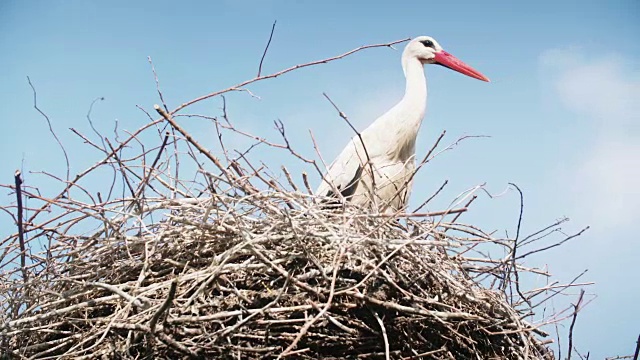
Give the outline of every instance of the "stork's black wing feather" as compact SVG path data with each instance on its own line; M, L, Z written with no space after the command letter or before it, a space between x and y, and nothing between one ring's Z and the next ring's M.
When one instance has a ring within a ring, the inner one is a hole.
M343 189L341 185L336 186L337 189L344 198L348 201L355 193L359 185L363 170L363 166L359 165L353 177L347 184ZM336 197L336 193L331 188L326 194L327 197ZM337 205L336 201L326 201L332 204Z

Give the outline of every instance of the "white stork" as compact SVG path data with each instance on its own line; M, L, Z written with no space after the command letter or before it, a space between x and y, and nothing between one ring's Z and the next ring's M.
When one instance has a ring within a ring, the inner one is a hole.
M397 211L405 207L412 185L413 172L415 171L415 144L418 132L425 114L427 98L427 87L423 64L438 64L474 78L489 82L488 78L445 51L441 47L435 39L427 36L420 36L409 42L402 53L402 65L406 80L406 89L402 100L375 121L359 135L354 136L330 166L320 185L316 191L316 195L331 197L339 197L338 192L348 201L360 206L366 206L387 213Z

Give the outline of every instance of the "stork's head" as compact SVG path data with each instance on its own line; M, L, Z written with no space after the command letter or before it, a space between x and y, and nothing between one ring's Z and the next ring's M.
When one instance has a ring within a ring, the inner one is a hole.
M410 41L405 48L403 55L403 59L408 58L415 58L424 64L438 64L466 75L484 81L489 81L489 79L476 70L442 49L439 43L431 37L427 36L419 36Z

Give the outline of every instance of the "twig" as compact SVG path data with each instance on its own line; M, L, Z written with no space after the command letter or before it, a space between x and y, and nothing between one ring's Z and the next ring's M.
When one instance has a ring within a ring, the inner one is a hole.
M437 139L430 149L426 154L421 162L421 164L425 163L430 159L432 154L438 146L439 144L446 134L446 130L443 130L442 132Z
M140 199L136 198L136 193L125 171L127 167L125 165L120 158L115 152L114 148L108 139L109 138L104 138L109 148L113 152L113 156L119 164L119 167L123 180L127 186L134 201L138 209L138 212L141 213L142 211L142 204L140 203Z
M521 225L523 216L524 204L523 194L519 187L514 183L508 183L516 188L520 196L520 208L517 226L516 235L513 241L513 246L511 256L511 261L512 263L511 268L507 268L507 272L506 276L508 277L510 271L513 271L516 280L515 285L517 292L522 299L531 307L531 304L528 298L524 296L520 289L520 285L519 274L516 265L516 254L520 232Z
M376 214L363 214L355 215L356 217L371 218L379 217L382 218L409 218L432 217L446 215L455 214L459 214L468 211L468 207L464 207L460 208L433 212L423 213L413 213L415 212L407 213L398 213L388 214L384 213Z
M133 296L128 294L114 285L98 282L90 282L85 284L88 286L93 286L105 289L119 296L129 302L136 307L142 310L146 310L149 306L149 302L144 299L138 299Z
M275 28L277 21L274 21L271 30L267 45L266 46L263 53L260 61L259 66L258 72L256 76L258 79L261 75L261 74L263 63L264 60L268 50L271 43Z
M159 105L155 104L154 108L165 120L171 124L171 126L179 132L193 145L204 155L210 160L221 170L226 174L228 174L223 166L220 162L218 158L214 156L206 149L201 145L185 130L172 119L171 115L164 110Z
M374 205L377 203L375 195L375 191L376 187L374 167L368 152L367 147L360 133L353 125L348 119L347 117L330 98L327 94L323 92L323 96L327 99L338 113L341 118L346 122L358 138L363 149L366 157L366 165L368 165L371 172L371 190L374 194L371 194ZM346 184L344 187L345 189L351 186L357 186L354 184ZM325 179L333 187L337 186L330 183L331 179ZM362 180L357 178L354 180L356 184ZM333 191L337 194L336 195L340 193L340 191L336 191L337 189ZM356 146L356 155L358 152Z
M311 187L309 182L307 173L306 172L302 172L301 177L302 175L303 182L307 191L309 195L313 194L313 191Z
M173 348L195 359L200 357L197 351L193 351L188 347L180 343L173 339L163 332L158 329L155 334L160 340L168 345ZM146 326L138 324L118 323L114 323L111 327L118 329L134 330L149 333L150 329Z
M165 300L158 310L154 314L149 323L150 334L155 334L156 325L161 316L169 309L175 296L178 283L178 279L176 278L171 282L169 291L167 296Z
M101 147L90 140L84 135L82 134L77 130L73 128L69 128L70 132L71 131L82 139L85 143L90 145L98 150L99 150L105 154L109 153L106 149L106 144L105 146L104 141L101 137L100 139L103 145L103 147Z
M524 204L523 198L523 194L519 187L514 183L509 183L509 185L511 185L516 188L520 196L520 208L517 226L516 235L515 239L514 240L516 243L519 238L520 231L523 214ZM516 246L514 244L514 248L512 257L515 258L515 251Z
M162 91L161 91L159 83L159 79L156 72L154 64L153 64L151 56L148 56L148 61L151 66L155 81L156 85L156 89L164 108L167 112L169 111L165 102Z
M162 143L152 164L143 180L141 182L136 193L135 197L138 198L143 194L145 186L146 186L163 152L168 142L170 134L167 130L164 138Z
M575 277L567 284L561 286L561 290L574 286L574 285L577 281L579 279L589 270L585 268L585 270ZM531 306L531 309L533 309L544 303L561 293L561 291L553 291L552 290L553 294L548 296L536 304Z
M281 168L289 184L293 189L295 191L299 191L298 187L297 186L293 180L290 173L284 165L282 165Z
M423 158L413 171L409 178L404 182L406 187L414 178L419 170L424 166L432 159L438 155L457 146L460 142L469 138L482 138L490 136L481 135L463 136L459 138L452 144L451 144L444 149L432 156L432 154L446 134L446 130L444 130L437 139L432 147ZM400 187L396 192L394 197L398 195L402 191L404 187Z
M315 160L311 160L304 157L297 152L292 147L286 134L286 131L283 122L278 119L273 121L277 131L280 133L282 138L285 143L284 146L272 144L260 139L258 140L269 145L286 149L293 155L304 162L313 165L321 175L321 171L316 164Z
M570 220L565 217L558 220L554 222L554 223L534 232L522 239L521 243L520 241L521 246L524 246L543 238L549 234L543 234L543 233L551 230L551 232L559 230L552 230L557 227L563 223ZM539 238L533 238L539 235L542 234Z
M100 139L102 143L102 148L105 153L106 151L106 146L104 142L103 137L100 133L95 127L91 118L91 115L94 104L98 101L103 101L106 99L103 97L96 97L91 103L88 111L86 115L86 117L88 121L90 126L94 132Z
M45 118L49 128L50 132L58 144L62 151L65 159L66 165L66 179L68 183L70 180L70 164L67 152L62 143L53 129L51 122L49 118L37 105L37 95L36 90L28 75L27 79L33 93L33 105L36 110Z
M573 350L573 331L577 316L579 310L582 302L585 291L581 290L577 303L574 306L573 304L574 310L572 317L572 321L569 329L568 350L567 360L570 360Z
M19 238L20 254L21 269L23 278L23 283L25 287L29 287L29 282L28 273L26 265L26 249L24 235L23 215L22 192L22 186L21 171L16 169L14 176L16 194L17 210L17 222ZM14 308L14 317L17 317L19 306ZM29 306L27 301L27 307ZM28 299L28 295L26 298Z
M414 356L406 357L404 357L400 360L412 360L425 359L427 356L436 354L440 352L446 351L446 345L445 347L435 350L417 354Z
M280 290L275 298L266 305L259 311L254 312L245 317L232 326L228 327L220 333L219 337L224 337L233 332L242 326L250 321L255 317L259 315L264 315L266 310L271 308L278 303L288 288L289 284L290 278L287 278L284 284Z
M188 106L201 101L241 88L249 84L259 81L280 76L295 70L320 64L325 64L333 61L338 60L355 53L367 49L381 47L390 47L393 45L407 41L409 38L403 39L387 43L367 45L356 48L340 55L320 60L310 62L293 66L275 73L269 75L265 75L251 79L225 89L207 94L186 102L182 104L169 113L174 114Z
M523 255L519 255L516 259L521 259L533 254L540 252L545 251L550 249L561 245L568 241L581 235L587 230L591 227L587 226L575 234L566 237L566 238L559 242L539 249L533 250L528 252Z
M401 305L393 302L384 301L353 291L349 291L344 294L353 297L390 309L406 313L427 316L432 316L444 320L472 320L479 321L484 320L480 317L469 313L461 312L452 312L428 310L419 309L408 306Z
M463 208L467 208L477 199L477 195L473 195L469 201L463 206ZM463 213L460 213L454 217L451 222L454 223L456 222L461 215Z
M372 312L380 327L383 338L383 340L385 351L385 358L386 360L390 360L390 349L389 342L386 329L382 320L378 314L374 311L372 309Z
M425 206L434 198L441 192L448 183L448 180L445 180L438 190L431 196L420 205L411 212L417 212L423 208Z
M333 275L331 280L331 284L329 290L329 295L326 304L318 314L304 325L294 340L278 357L279 360L282 357L288 356L290 353L296 346L302 337L306 334L310 327L328 311L332 304L333 298L335 291L335 285L337 277L338 265L344 253L345 248L341 247L335 254L333 262Z

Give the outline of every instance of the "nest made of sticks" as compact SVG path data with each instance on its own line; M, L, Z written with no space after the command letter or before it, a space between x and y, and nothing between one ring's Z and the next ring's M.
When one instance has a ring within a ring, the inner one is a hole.
M519 288L518 276L526 272L549 276L545 271L520 265L527 254L516 256L516 239L496 238L472 225L460 223L458 217L467 207L446 209L436 213L377 214L345 204L339 209L327 209L310 192L309 181L303 172L301 187L284 167L281 179L264 167L253 167L246 152L233 159L225 149L222 160L203 146L176 121L176 113L196 100L169 112L156 105L160 117L115 144L91 142L88 137L77 133L92 146L103 150L106 157L65 184L62 192L49 198L22 184L18 173L15 185L7 185L18 197L42 204L28 208L31 216L23 219L24 205L20 202L2 208L18 215L14 218L19 230L2 241L1 278L0 350L7 358L34 359L56 358L79 359L110 358L180 358L261 359L265 358L522 359L554 358L541 325L559 319L553 316L534 324L523 320L535 313L534 299L552 297L573 284L557 285L526 291ZM114 170L128 196L117 196L103 188L106 199L83 186L81 181L101 169ZM285 142L278 144L237 130L225 114L214 119L217 131L230 131L279 149L317 169L314 160L308 160L292 149L281 124L277 127ZM155 148L149 143L125 157L121 151L147 134L161 134ZM171 172L179 158L194 161L193 174L183 175ZM488 245L510 256L494 259L475 249ZM531 243L542 235L536 232L520 241ZM196 99L201 100L235 90L239 86ZM171 132L156 131L161 123L170 126ZM564 220L544 229L550 235ZM431 150L418 169L433 157ZM341 57L336 57L308 64L324 63ZM271 78L271 74L249 82Z

